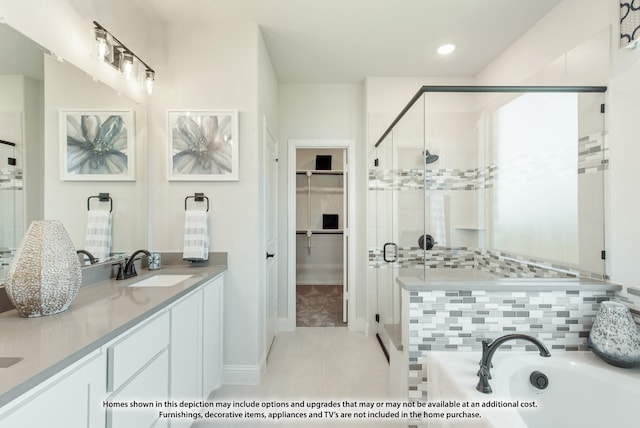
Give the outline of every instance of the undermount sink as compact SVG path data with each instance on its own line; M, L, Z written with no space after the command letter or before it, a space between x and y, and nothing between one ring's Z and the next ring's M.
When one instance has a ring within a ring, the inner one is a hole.
M129 287L168 287L173 286L193 276L194 275L178 274L160 274L153 276L131 284L127 285Z
M0 370L7 368L8 368L21 361L24 358L18 357L0 357Z

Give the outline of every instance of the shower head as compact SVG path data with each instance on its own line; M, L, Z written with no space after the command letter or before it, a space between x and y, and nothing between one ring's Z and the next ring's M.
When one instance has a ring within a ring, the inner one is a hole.
M425 153L424 151L425 157L425 162L426 164L430 164L436 162L439 158L439 156L437 155L431 155L429 151L425 149Z

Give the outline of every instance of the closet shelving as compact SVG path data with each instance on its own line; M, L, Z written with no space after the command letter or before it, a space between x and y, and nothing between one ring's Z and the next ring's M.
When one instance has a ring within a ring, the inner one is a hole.
M306 197L306 216L299 216L297 224L296 235L306 235L308 239L308 247L310 247L310 240L312 235L342 235L344 232L342 228L343 220L343 194L344 172L337 170L296 170L297 184L296 191L299 196ZM322 228L322 214L338 214L339 223L337 229L333 229ZM324 212L323 208L331 205L335 205L337 209L330 209L329 212Z

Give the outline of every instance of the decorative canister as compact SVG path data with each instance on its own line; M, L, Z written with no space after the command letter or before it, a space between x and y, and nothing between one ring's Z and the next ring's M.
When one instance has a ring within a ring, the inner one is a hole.
M640 365L640 333L631 315L629 308L623 304L610 301L606 301L601 303L593 325L588 337L588 342L594 353L608 363L618 367L630 368Z
M76 295L80 287L82 278L79 260L72 242L61 222L54 220L40 220L31 223L9 266L6 282L7 295L22 317L36 317L58 313L66 310Z

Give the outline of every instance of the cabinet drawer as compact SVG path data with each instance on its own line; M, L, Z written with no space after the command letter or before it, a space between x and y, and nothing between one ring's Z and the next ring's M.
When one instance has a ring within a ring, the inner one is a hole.
M107 349L108 366L107 371L107 388L110 393L119 388L130 378L156 356L160 352L167 349L169 342L169 313L164 313L131 332Z
M158 356L119 391L110 397L109 401L129 404L129 408L108 408L106 412L106 428L113 428L144 428L154 426L159 422L158 426L162 426L162 422L166 424L166 420L158 420L158 408L148 406L156 402L164 402L168 397L168 351L166 350ZM133 401L144 404L136 407L130 406Z

